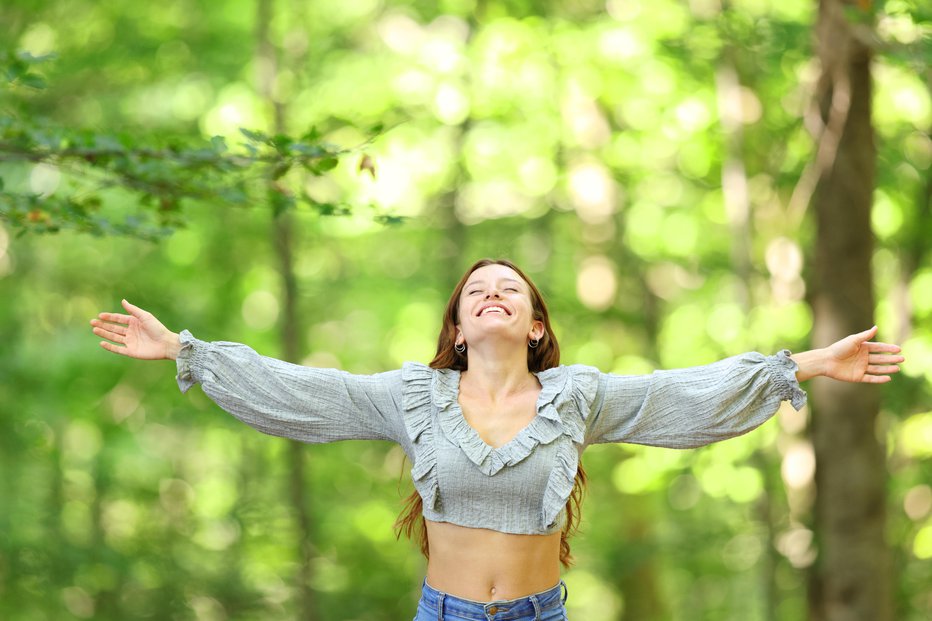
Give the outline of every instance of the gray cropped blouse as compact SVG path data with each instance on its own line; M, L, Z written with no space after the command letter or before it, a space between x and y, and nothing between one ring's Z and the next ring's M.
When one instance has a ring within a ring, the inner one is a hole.
M797 366L786 349L768 357L753 351L699 367L661 371L641 376L612 375L584 365L561 366L536 373L541 386L536 417L507 444L496 448L486 444L464 418L458 402L460 372L407 362L401 369L372 375L355 375L341 370L304 367L263 356L241 343L199 341L186 330L180 333L182 347L177 359L177 382L182 393L198 382L205 393L223 409L261 432L311 443L358 439L386 439L401 445L413 464L411 475L423 502L423 516L429 520L516 534L551 534L565 526L565 506L573 487L580 456L589 444L623 442L686 449L737 436L756 428L772 416L782 400L789 400L798 411L807 400L795 377Z

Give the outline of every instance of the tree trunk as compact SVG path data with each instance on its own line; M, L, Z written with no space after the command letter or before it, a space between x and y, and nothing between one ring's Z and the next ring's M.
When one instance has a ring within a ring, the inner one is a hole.
M852 11L863 14L864 4L848 5L839 0L821 0L817 30L822 73L818 87L818 100L824 127L820 141L817 166L820 174L814 197L817 222L817 234L812 303L815 318L814 345L820 348L846 335L868 329L873 323L871 202L874 185L876 152L871 125L871 97L870 50L865 44L867 27L848 21ZM890 565L884 538L885 506L885 452L876 430L880 394L875 386L844 383L820 378L812 382L811 391L814 412L812 434L817 463L815 527L819 556L811 576L810 619L821 621L886 621L890 620Z
M317 618L314 593L312 587L312 563L314 552L304 445L296 441L291 441L286 459L289 476L289 498L294 515L298 565L295 588L297 595L296 618L305 621L312 621ZM301 331L298 324L297 307L297 282L294 270L294 247L292 215L287 209L277 210L273 207L272 240L279 263L279 272L282 279L282 297L283 315L279 325L283 360L298 363L300 356ZM274 109L274 133L285 133L285 105L273 98L273 87L279 64L278 53L270 32L274 8L272 0L259 0L257 7L257 89ZM278 189L270 186L269 193L270 205L274 206Z

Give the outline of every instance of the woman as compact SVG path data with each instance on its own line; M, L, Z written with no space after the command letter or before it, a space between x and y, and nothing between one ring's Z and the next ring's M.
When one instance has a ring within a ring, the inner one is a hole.
M102 313L91 322L105 350L139 359L176 359L178 384L183 393L196 383L225 410L262 432L314 443L351 439L387 439L399 443L410 457L416 493L400 523L410 536L423 515L422 548L429 562L415 621L475 619L565 620L565 586L560 578L560 563L569 564L568 535L578 517L580 483L585 482L578 458L589 443L628 442L680 448L699 446L745 433L766 421L786 398L799 410L807 398L797 382L819 375L851 382L885 383L903 360L896 345L869 342L877 327L848 337L824 349L792 354L786 349L770 357L751 352L701 367L656 372L648 376L614 376L583 365L559 366L559 350L541 294L517 266L505 260L482 260L473 265L458 283L447 305L436 356L429 366L407 362L402 369L365 377L337 370L308 368L261 356L242 344L196 340L189 332L171 333L151 314L123 300L127 314Z

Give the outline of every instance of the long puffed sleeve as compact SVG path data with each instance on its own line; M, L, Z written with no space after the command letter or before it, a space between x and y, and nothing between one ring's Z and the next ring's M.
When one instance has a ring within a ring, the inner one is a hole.
M775 414L782 400L789 400L797 411L806 404L806 393L801 390L795 376L798 367L787 349L770 356L752 352L732 357L708 365L674 370L657 371L649 375L639 376L600 375L587 424L586 444L624 442L674 448L691 448L741 435L759 426Z
M381 439L399 442L405 433L401 404L401 371L394 371L372 375L356 375L340 370L305 367L260 355L246 345L223 341L207 342L196 339L185 329L180 333L181 349L176 361L178 386L184 394L195 383L200 383L204 392L222 408L243 422L264 433L311 443L321 443L353 439Z

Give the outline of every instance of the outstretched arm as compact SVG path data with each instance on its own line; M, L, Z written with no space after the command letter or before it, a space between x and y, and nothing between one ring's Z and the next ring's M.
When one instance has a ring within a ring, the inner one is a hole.
M600 374L587 427L587 443L626 442L681 448L698 446L746 433L769 419L777 410L782 400L789 400L797 410L805 404L806 397L798 382L820 375L847 382L886 383L899 369L898 364L904 360L897 345L867 341L878 331L875 327L861 333L851 335L825 348L794 354L784 350L772 356L751 352L699 367L660 371L644 376L624 376Z
M876 335L878 328L875 326L866 331L846 337L823 349L812 350L792 355L792 359L797 362L799 369L796 374L797 380L801 382L819 375L843 381L863 383L885 383L892 380L891 375L899 371L898 364L906 359L899 354L901 348L894 344L868 341Z
M150 313L123 300L123 306L131 314L103 313L91 322L95 334L114 342L102 341L100 346L114 353L144 360L172 359L176 361L178 387L185 393L194 383L199 383L205 394L233 416L264 433L314 443L354 439L382 439L400 442L407 438L401 415L401 372L395 371L372 375L357 375L336 369L311 368L263 356L244 344L223 341L209 342L198 340L186 330L178 334L169 330Z
M113 342L101 341L100 346L111 352L139 359L147 360L176 359L181 347L179 335L167 329L155 316L123 299L122 305L130 315L123 314L103 312L90 321L94 334Z

